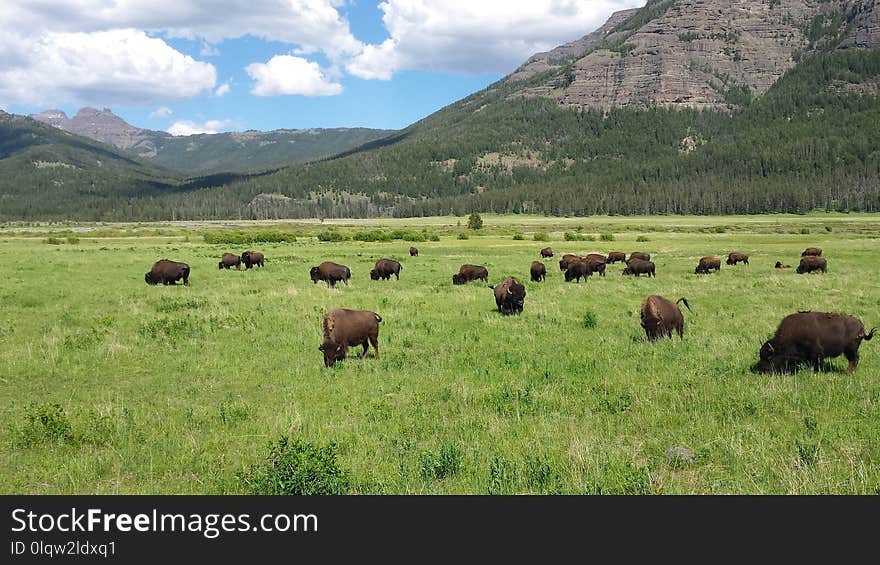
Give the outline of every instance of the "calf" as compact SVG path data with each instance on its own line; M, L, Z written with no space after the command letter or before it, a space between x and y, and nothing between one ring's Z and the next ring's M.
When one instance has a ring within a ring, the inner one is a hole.
M749 263L749 255L742 253L737 252L729 253L726 263L734 266L741 262L748 265Z
M510 277L495 287L490 286L493 290L498 311L504 315L522 314L526 292L526 288L513 277Z
M419 254L419 252L417 248L411 246L409 250L410 256L413 257L418 256Z
M189 286L189 280L190 268L188 264L164 259L155 262L150 271L145 274L145 283L152 285L156 285L160 284L167 285L175 285L177 281L182 279L185 286Z
M777 261L775 265L776 270L777 269L790 269L792 265L781 263L783 262Z
M349 347L363 346L363 353L361 357L365 357L368 350L368 343L372 344L377 360L379 356L378 340L379 324L383 320L376 312L342 309L334 309L323 317L323 342L318 350L323 352L326 367L331 367L338 361L342 361L346 358Z
M700 259L698 266L695 269L695 274L709 274L709 270L715 270L716 274L721 268L721 260L716 257L704 257Z
M683 303L690 310L688 301L683 296L676 303L658 295L653 295L648 297L643 301L641 309L641 324L645 331L648 340L652 341L665 337L671 338L673 329L683 339L684 318L678 304Z
M626 263L626 267L622 272L623 275L634 276L638 277L642 274L646 274L650 277L656 277L655 268L655 264L652 262L643 260L637 259L631 259Z
M538 261L533 261L530 270L531 282L540 282L545 281L546 277L546 268L544 264Z
M550 258L554 256L554 254L551 248L549 247L548 247L541 250L540 254L542 258Z
M337 264L333 262L322 262L319 266L310 268L310 278L316 285L318 281L324 281L328 288L333 288L337 282L342 281L348 287L351 275L350 269L346 266Z
M230 253L225 253L222 257L221 261L218 264L218 270L228 269L234 267L238 270L240 270L241 264L241 258L237 255Z
M824 258L816 256L803 256L796 270L798 274L810 273L818 271L823 273L827 273L827 262Z
M759 353L759 361L756 369L766 373L794 372L802 365L811 365L816 372L822 368L824 360L843 355L849 360L848 372L852 373L857 369L859 358L859 347L863 341L870 341L876 333L876 327L867 335L861 321L853 316L842 314L806 311L790 315L783 319L772 338L763 344Z
M459 273L453 275L452 279L454 285L462 285L475 280L481 280L484 282L488 283L488 271L485 267L469 264L465 264L460 267Z
M370 276L372 280L379 280L380 278L384 280L390 280L391 275L394 275L398 281L399 279L399 275L402 265L396 261L388 259L381 259L376 262L374 269L370 271Z

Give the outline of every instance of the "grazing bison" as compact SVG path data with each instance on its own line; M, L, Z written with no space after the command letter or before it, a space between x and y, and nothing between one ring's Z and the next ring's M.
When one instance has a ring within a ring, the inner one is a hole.
M714 257L704 257L700 259L698 266L695 269L695 274L709 274L709 271L714 269L716 273L720 271L721 267L721 262L720 258Z
M813 256L820 257L822 254L822 248L810 247L803 251L801 255L805 257L806 256Z
M419 252L417 248L411 246L409 250L410 256L413 257L418 256L419 254Z
M257 252L251 251L247 251L242 254L241 259L245 265L246 269L250 269L256 265L263 267L265 259L264 254Z
M773 338L764 343L760 350L758 364L755 368L765 373L795 372L801 365L811 365L815 371L819 371L824 361L843 354L849 362L848 372L856 371L859 360L858 351L862 341L870 341L875 335L876 327L867 335L861 321L850 315L807 311L787 316L781 322Z
M542 258L550 258L554 256L554 254L551 248L547 247L548 248L541 249L540 254Z
M734 266L741 262L745 264L749 264L749 255L742 253L737 252L729 253L726 263Z
M582 278L588 281L588 277L591 276L592 272L590 264L584 261L577 261L569 264L568 268L565 273L565 278L566 282L570 282L575 279L578 284Z
M783 262L777 261L775 265L776 270L777 269L787 269L791 268L791 265L782 263Z
M510 277L495 287L489 287L493 289L498 310L504 315L512 315L522 313L526 291L525 287L513 277Z
M576 255L570 254L565 254L559 262L560 270L562 271L566 271L571 263L575 262L580 261L580 257Z
M546 278L546 268L544 264L538 261L533 261L530 270L531 282L543 282Z
M643 301L641 309L641 324L646 333L647 339L651 341L665 337L671 338L674 329L683 340L684 318L678 304L683 303L690 310L688 301L683 296L676 303L658 295L653 295L648 297Z
M145 274L145 283L152 285L156 285L160 284L167 285L175 285L177 281L182 279L184 285L189 285L189 280L190 268L188 264L164 259L155 262L150 271Z
M609 252L607 259L607 264L613 264L619 262L626 262L626 254L621 252Z
M604 256L596 254L588 254L583 260L588 266L590 270L590 274L597 273L604 278L605 275L606 265L606 261Z
M239 256L231 253L224 253L221 260L218 264L218 270L228 269L234 267L238 270L240 270L242 260Z
M488 271L485 267L469 264L465 264L460 267L459 273L453 275L453 285L462 285L475 280L482 280L488 284Z
M374 269L370 271L370 276L372 280L379 280L380 278L384 280L390 280L391 275L394 275L398 281L399 279L399 275L402 265L396 261L388 259L381 259L376 262Z
M323 343L318 349L323 352L326 367L332 367L337 361L341 361L346 358L349 347L363 346L363 353L361 357L365 357L368 350L368 344L372 344L376 358L379 358L378 338L379 324L383 320L376 312L342 309L334 309L323 317Z
M645 261L651 261L651 255L646 253L636 252L631 253L629 258L626 262L632 261L634 259L639 259Z
M331 262L322 262L319 266L311 268L310 273L311 279L316 285L318 281L323 281L327 284L328 288L334 287L337 282L341 281L348 285L351 274L350 270L347 266L341 265Z
M623 275L630 275L638 277L642 274L646 274L650 277L656 277L655 269L655 265L653 262L637 259L631 259L626 263L626 267L622 272Z
M821 271L823 273L827 273L827 263L826 259L816 256L803 256L796 270L798 274L810 273L817 271Z

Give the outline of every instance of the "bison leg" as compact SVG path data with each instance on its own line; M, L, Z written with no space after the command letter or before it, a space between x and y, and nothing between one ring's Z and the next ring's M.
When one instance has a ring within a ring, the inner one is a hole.
M375 356L378 360L380 357L377 336L371 335L370 334L369 339L370 343L372 346L375 352ZM366 343L365 346L366 348Z
M849 362L848 373L852 373L856 371L859 361L859 356L858 349L848 349L843 352L845 356Z
M368 349L368 342L365 340L363 344L362 343L363 349L362 356L360 357L364 358L366 357Z
M683 339L683 329L684 325L683 322L679 322L676 327L678 335L680 339Z

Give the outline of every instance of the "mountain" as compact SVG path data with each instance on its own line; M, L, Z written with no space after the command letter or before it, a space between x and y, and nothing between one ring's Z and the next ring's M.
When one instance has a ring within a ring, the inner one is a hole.
M87 107L80 110L70 119L64 111L54 109L29 116L36 120L72 133L114 146L139 158L188 175L202 175L221 172L257 170L326 158L393 133L389 130L376 130L364 128L281 130L266 132L252 131L184 136L173 136L166 132L138 128L129 124L106 108L99 110Z

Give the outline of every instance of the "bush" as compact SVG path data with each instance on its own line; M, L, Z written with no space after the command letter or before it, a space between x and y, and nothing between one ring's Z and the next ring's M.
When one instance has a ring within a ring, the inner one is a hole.
M469 238L468 234L467 234L463 232L458 234L457 239L462 240L468 240Z
M356 232L352 235L352 239L356 241L369 242L383 242L391 241L392 239L391 233L379 230L373 230L369 231L360 231Z
M293 233L279 231L263 230L254 230L238 231L220 230L205 233L203 236L204 241L209 244L219 244L242 245L257 243L290 243L298 241Z
M433 242L436 242L440 241L440 237L438 234L434 233L433 233L429 235L429 240Z
M436 453L428 451L422 453L420 459L421 475L425 480L435 479L439 480L456 474L461 467L463 456L461 451L456 444L451 443L442 445Z
M319 241L324 242L337 242L346 241L350 238L346 234L333 230L326 230L319 233L318 237Z
M47 244L52 245L60 245L64 242L60 239L55 237L50 237L45 240L46 245Z
M544 242L549 241L549 235L543 232L535 232L533 235L533 240L535 241L539 241Z
M51 441L69 443L74 443L75 437L71 425L61 405L57 403L32 404L27 407L23 425L13 430L13 446L18 447L28 447L42 442Z
M584 328L589 329L593 329L597 326L598 320L596 314L592 311L588 311L584 316L583 320L583 324Z
M610 242L615 240L615 237L613 233L604 233L600 235L600 240L603 241Z
M66 240L68 244L76 244L80 243L80 239L76 236L70 235L66 237Z
M296 495L300 496L319 495L335 495L346 494L350 489L350 480L346 472L337 465L335 444L316 446L296 438L282 436L275 444L270 446L270 453L264 461L237 475L238 480L246 492L257 495Z
M481 217L478 213L473 213L469 216L468 223L468 228L472 230L477 230L482 229L483 225L483 221Z
M525 238L523 234L521 233L517 233L513 235L513 240L520 241L524 240Z
M649 242L650 240L647 236L641 235L636 238L636 242L642 243L643 242Z

